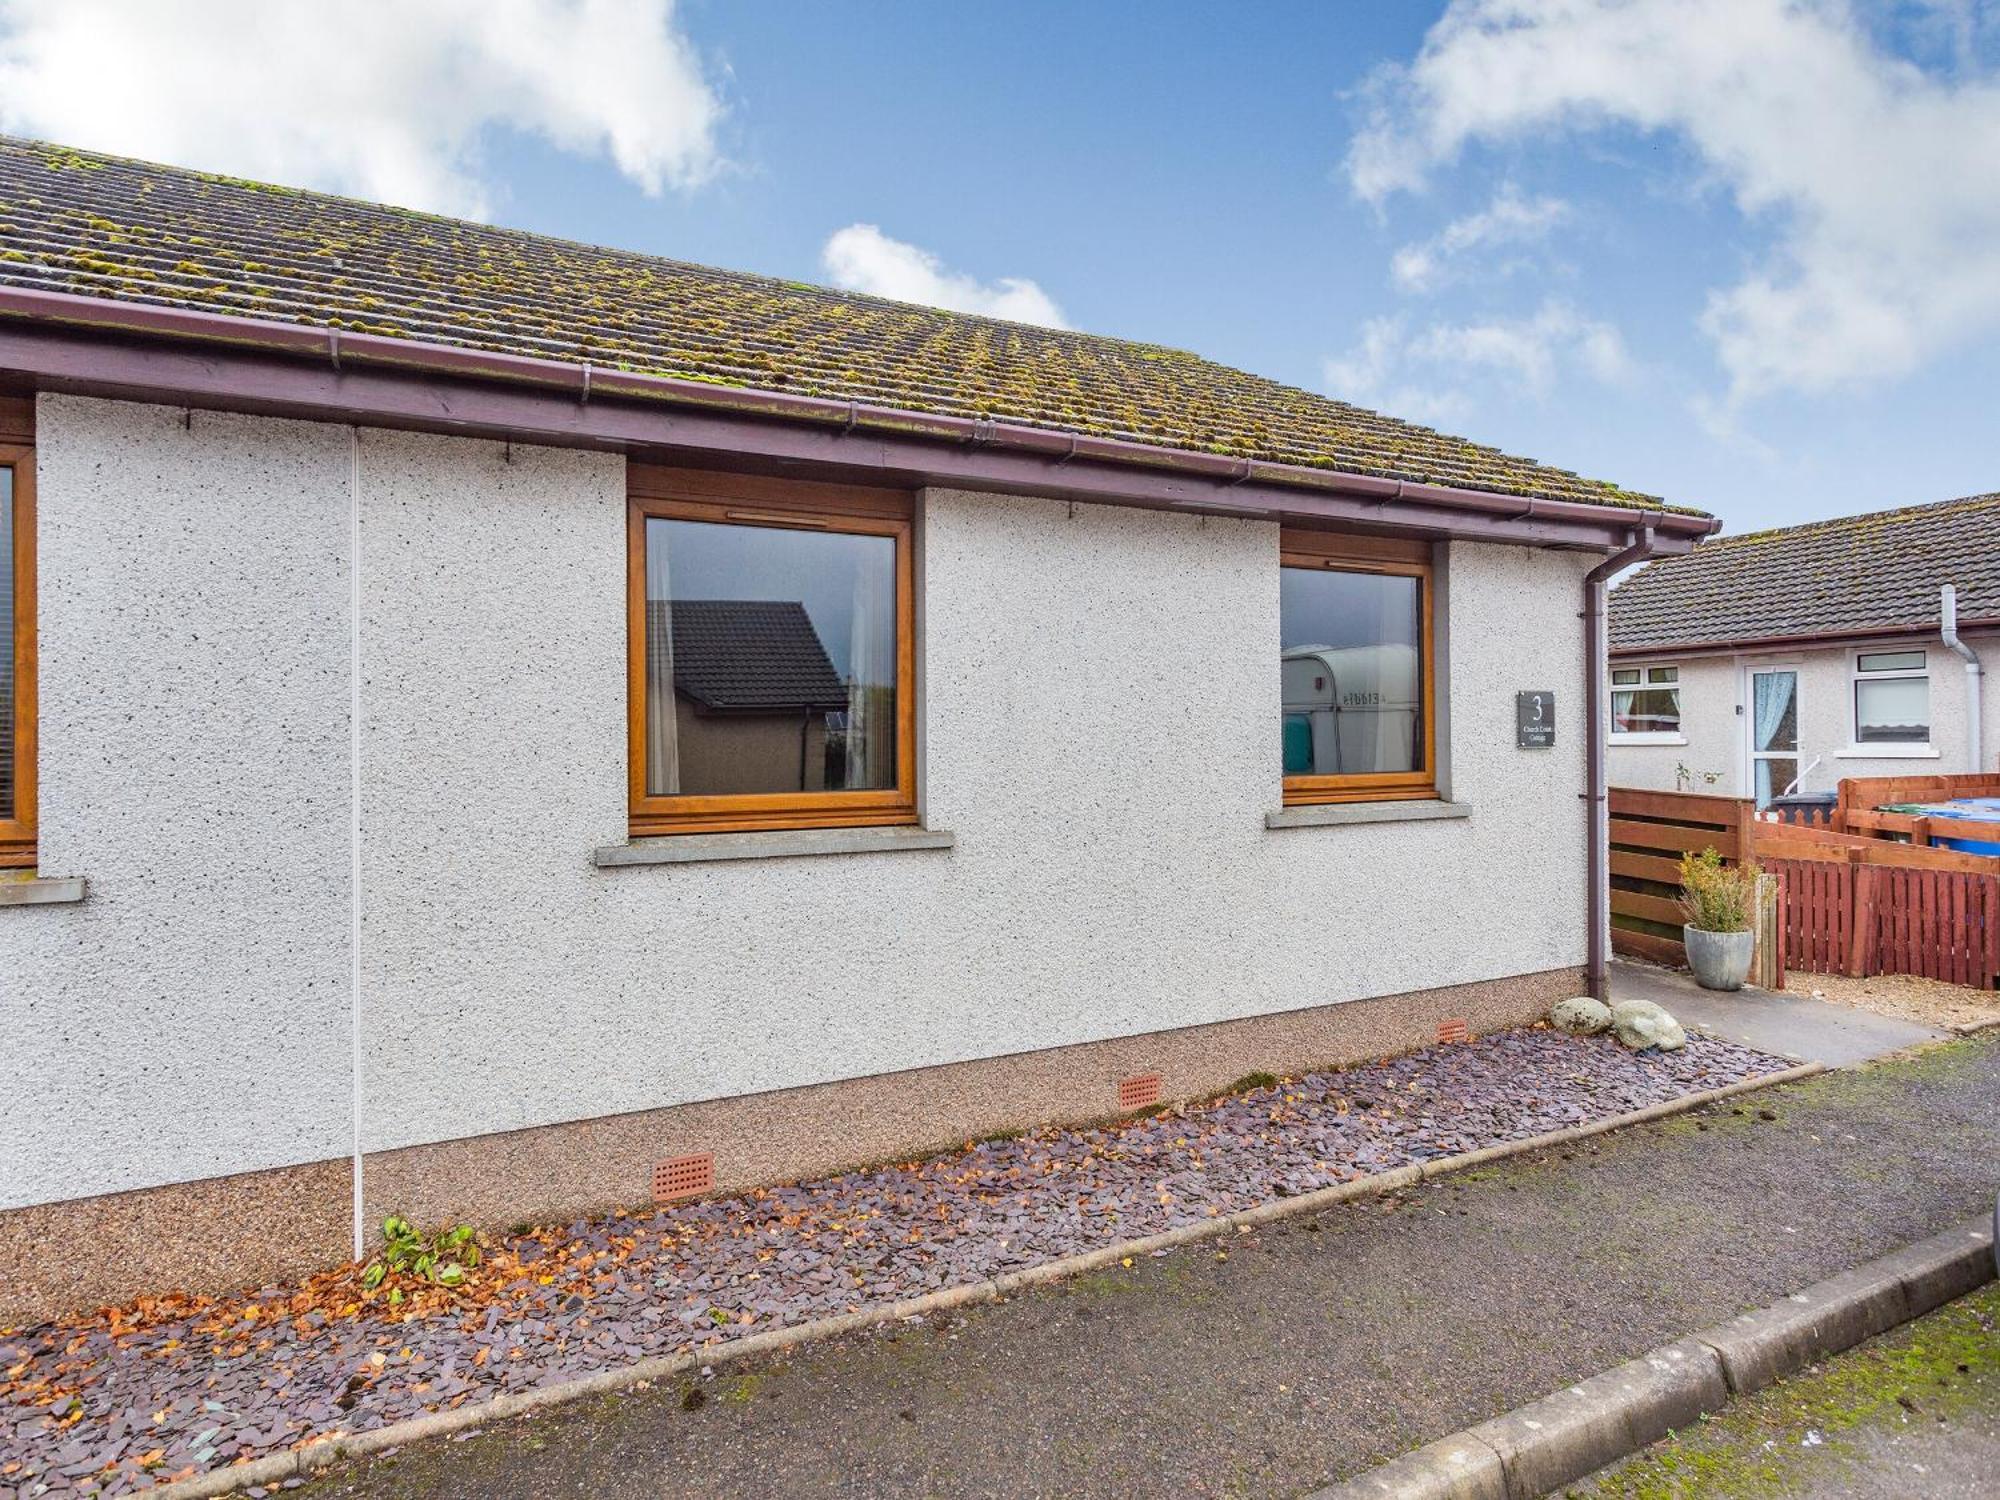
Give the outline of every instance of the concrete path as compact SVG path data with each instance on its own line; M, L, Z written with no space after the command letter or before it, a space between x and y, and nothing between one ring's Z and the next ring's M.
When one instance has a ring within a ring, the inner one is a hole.
M1612 964L1613 1000L1648 999L1663 1006L1686 1026L1698 1026L1717 1036L1799 1061L1820 1061L1834 1067L1847 1067L1950 1035L1942 1030L1785 991L1750 989L1727 993L1704 990L1685 974L1624 963Z
M1387 1200L1350 1204L930 1322L835 1341L666 1387L574 1406L462 1441L420 1445L325 1478L296 1493L330 1496L1067 1496L1299 1495L1944 1228L1990 1206L2000 1182L2000 1034L1716 1105L1710 1111L1475 1170Z
M1640 1500L1669 1493L1679 1500L1742 1500L1743 1496L1778 1494L1808 1500L1990 1500L2000 1481L2000 1285L1990 1287L1755 1396L1569 1491L1580 1500Z

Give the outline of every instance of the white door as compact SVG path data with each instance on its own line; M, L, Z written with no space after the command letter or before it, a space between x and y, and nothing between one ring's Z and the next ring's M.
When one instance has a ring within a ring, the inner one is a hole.
M1799 777L1798 700L1798 672L1792 668L1769 668L1750 671L1749 716L1750 784L1757 808L1767 807L1773 796L1785 793Z

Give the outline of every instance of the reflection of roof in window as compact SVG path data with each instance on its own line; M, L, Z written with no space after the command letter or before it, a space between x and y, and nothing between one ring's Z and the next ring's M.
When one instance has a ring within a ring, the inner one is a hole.
M649 634L659 631L662 610L670 609L675 688L703 706L714 710L847 709L849 695L803 605L796 601L675 600L669 605L649 600Z

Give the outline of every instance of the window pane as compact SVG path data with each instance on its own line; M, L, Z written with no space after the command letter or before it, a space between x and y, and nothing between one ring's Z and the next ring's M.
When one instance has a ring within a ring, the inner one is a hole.
M15 721L14 558L13 553L14 519L13 469L0 467L0 820L15 817Z
M1929 739L1929 680L1925 676L1857 681L1856 686L1856 742L1923 742Z
M713 795L893 789L897 765L895 540L887 537L652 518L646 528L647 791L651 795Z
M1756 759L1756 803L1760 808L1768 805L1774 796L1784 794L1799 776L1799 761L1795 758Z
M1757 751L1775 751L1796 752L1798 745L1796 690L1796 673L1789 671L1765 671L1753 673L1753 748Z
M1677 682L1677 668L1672 666L1660 666L1647 669L1647 682L1658 684L1664 683L1669 684Z
M1858 670L1865 672L1898 671L1910 670L1919 671L1925 670L1927 662L1925 651L1869 653L1859 655L1857 659Z
M1614 669L1612 673L1612 683L1617 684L1638 684L1641 680L1640 669L1632 668L1630 669Z
M1284 768L1287 775L1345 775L1423 771L1421 581L1415 577L1284 567L1280 575Z
M1614 733L1676 732L1680 725L1677 687L1616 690L1612 695L1612 725Z

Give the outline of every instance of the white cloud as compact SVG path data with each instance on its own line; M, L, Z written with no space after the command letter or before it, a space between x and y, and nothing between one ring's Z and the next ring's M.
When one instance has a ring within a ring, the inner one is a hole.
M1527 198L1511 183L1503 184L1486 209L1455 220L1430 239L1403 246L1394 253L1390 268L1393 281L1404 291L1426 292L1469 271L1468 263L1477 253L1538 241L1570 216L1569 204L1558 198L1546 196Z
M1603 384L1626 384L1636 371L1615 325L1586 317L1566 302L1549 298L1530 317L1431 322L1413 330L1402 316L1368 320L1354 349L1324 365L1326 387L1333 396L1411 420L1438 423L1456 420L1470 408L1472 387L1545 398L1561 377L1574 371Z
M416 208L482 216L490 203L479 160L480 137L495 126L531 133L568 152L603 155L648 193L700 185L721 166L714 137L722 108L693 48L677 27L670 0L0 0L0 125L12 132L247 177L333 190Z
M1473 143L1511 143L1537 135L1618 124L1682 137L1744 214L1776 231L1771 253L1736 284L1712 291L1701 319L1738 401L1780 389L1810 391L1909 372L1933 355L2000 325L2000 79L1938 77L1881 50L1847 4L1834 0L1455 0L1410 65L1380 73L1371 87L1371 118L1347 156L1348 177L1358 194L1373 202L1423 186L1430 172Z
M897 300L1056 328L1068 327L1060 308L1035 281L1005 276L989 286L970 276L951 271L931 252L889 237L873 224L857 223L836 231L822 248L822 261L837 286Z
M1364 322L1357 343L1343 356L1327 360L1322 368L1325 390L1336 399L1390 414L1402 420L1442 426L1460 420L1470 408L1467 399L1458 391L1423 387L1408 378L1406 369L1411 342L1406 322L1401 316L1381 316Z

